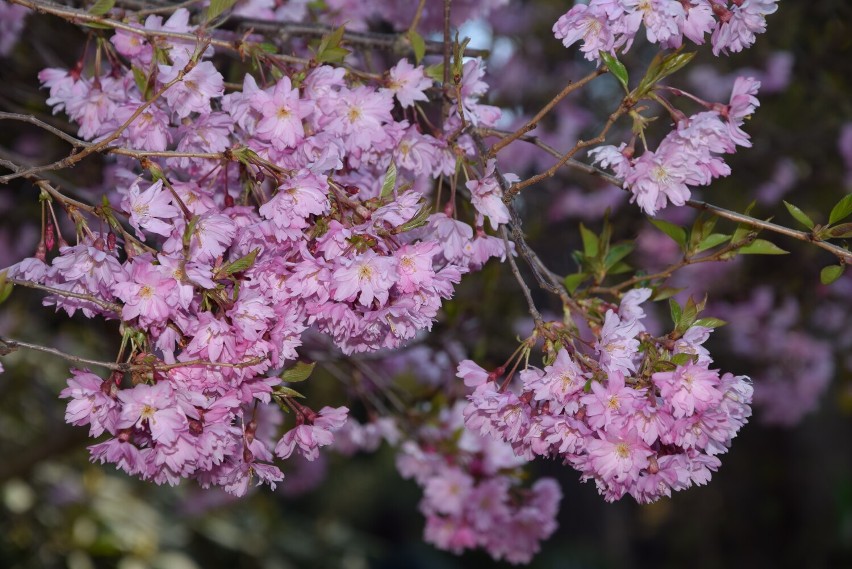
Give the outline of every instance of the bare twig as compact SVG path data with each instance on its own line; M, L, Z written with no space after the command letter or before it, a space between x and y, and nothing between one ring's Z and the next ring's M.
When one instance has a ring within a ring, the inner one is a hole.
M581 88L602 74L606 73L606 69L602 66L576 82L571 81L554 97L532 118L524 125L514 132L506 136L497 142L489 151L487 156L490 158L494 156L502 149L518 138L537 128L538 124L556 105L561 100L571 93Z
M91 295L48 286L33 282L19 279L8 278L6 281L15 285L44 291L56 295L88 301L93 303L104 309L119 315L121 314L122 307L120 305L106 301Z

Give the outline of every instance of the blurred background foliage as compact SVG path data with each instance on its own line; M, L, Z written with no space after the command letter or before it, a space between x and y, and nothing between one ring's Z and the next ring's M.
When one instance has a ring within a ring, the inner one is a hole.
M481 553L456 557L423 544L418 487L397 475L392 448L350 458L329 454L319 465L288 464L287 478L277 493L263 489L242 500L189 486L157 487L87 462L87 431L65 425L58 395L68 374L65 361L21 350L3 359L6 370L0 379L0 566L11 568L127 569L448 568L500 566ZM852 359L841 338L851 335L852 274L828 288L819 284L818 271L833 260L828 254L802 243L769 237L793 254L786 257L751 257L682 276L683 294L711 292L711 305L745 313L754 289L767 286L774 290L776 306L790 300L799 307L794 328L830 344L832 382L817 396L818 407L792 426L771 426L754 419L740 434L711 483L642 507L627 499L606 505L591 484L579 484L575 471L554 463L536 462L532 472L558 477L564 493L559 528L530 566L537 568L582 568L851 567L852 555ZM850 189L852 164L845 163L838 148L842 126L852 121L852 5L846 0L816 0L806 3L783 2L753 49L727 58L714 58L706 49L671 83L701 93L721 90L725 101L731 80L724 77L744 67L764 71L780 52L789 68L789 83L761 96L761 107L748 125L755 147L730 158L734 174L703 192L700 198L739 211L758 198L755 215L794 226L779 200L782 196L819 220ZM549 27L570 5L564 1L516 1L493 14L493 21L468 28L496 54L491 64L492 103L508 108L518 121L531 114L569 79L587 73L591 66L553 40ZM566 274L576 270L569 252L579 246L577 224L580 219L598 231L603 211L610 205L617 239L638 243L633 266L659 261L667 246L621 194L586 176L566 172L528 192L519 204L531 244L556 271ZM480 363L498 365L514 348L515 335L527 326L518 288L505 267L493 265L467 278L426 344L460 341ZM81 54L84 34L62 21L30 16L22 41L0 64L0 107L49 117L35 74L46 66L71 66ZM115 324L55 317L32 291L18 291L0 310L1 334L50 345L78 355L99 358L116 344ZM39 215L37 194L24 183L0 187L0 266L8 266L35 251ZM559 148L595 128L617 102L617 84L608 77L563 105L535 132ZM716 333L709 348L722 369L753 375L758 385L767 361L783 359L776 346L762 344L749 358L737 353L728 329ZM63 155L65 146L31 128L6 123L0 133L0 150L43 163ZM500 164L524 177L553 163L536 148L513 148ZM100 180L99 164L92 159L60 175L63 184L81 191ZM314 393L341 400L349 388L318 374ZM640 41L623 60L637 75L653 53ZM822 326L820 307L827 298L840 325ZM806 374L795 362L781 363L781 373ZM666 211L672 220L686 224L692 212ZM558 311L555 300L536 292L540 305ZM760 322L756 333L772 334L772 322Z

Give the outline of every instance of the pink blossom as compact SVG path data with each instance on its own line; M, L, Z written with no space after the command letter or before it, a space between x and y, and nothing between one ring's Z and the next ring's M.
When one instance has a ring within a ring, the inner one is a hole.
M340 301L356 301L363 306L370 306L375 299L381 306L388 301L390 289L396 280L397 266L397 260L393 257L381 256L372 251L368 251L350 260L344 261L343 265L336 269L333 274L333 291L332 299Z
M588 61L600 60L599 52L611 52L616 46L614 35L609 25L606 13L600 8L595 5L578 4L557 20L553 27L553 32L556 38L562 40L564 47L569 47L578 41L583 40L581 50Z
M139 185L139 179L129 188L129 192L122 201L122 205L130 214L130 223L136 230L139 237L144 240L143 229L167 237L171 232L173 224L165 221L170 221L180 215L180 211L172 204L172 198L169 192L163 189L163 180L158 180L147 189L140 192Z
M298 415L299 424L294 428L284 434L275 447L275 454L281 458L287 459L297 447L301 454L310 461L316 460L320 447L331 445L334 439L333 433L342 427L347 418L348 408L344 407L333 408L326 406L317 413L307 417L303 414Z
M89 435L93 437L99 436L105 431L115 435L118 418L119 407L114 397L115 386L111 383L106 383L99 377L89 371L72 369L72 377L67 380L68 386L60 392L60 397L70 399L67 405L65 415L65 422L74 425L90 425Z
M224 94L224 79L212 63L208 61L203 61L196 64L175 84L165 91L163 95L169 106L179 118L184 118L194 112L205 114L211 112L210 99L220 97ZM166 84L177 79L189 63L189 53L178 53L174 58L172 65L159 65L159 80L162 84Z
M389 71L389 90L393 92L402 107L404 108L415 105L415 101L427 101L428 97L423 92L430 87L433 82L425 76L422 66L414 67L408 60L402 59L393 67Z
M180 431L185 431L188 427L186 416L177 408L172 386L167 382L160 382L154 385L140 384L130 389L123 389L118 392L118 397L122 404L120 416L117 427L121 429L132 427L149 429L153 440L167 444L174 443Z
M295 146L304 136L304 129L301 121L312 112L313 107L310 101L300 100L298 89L293 89L289 76L284 76L277 82L271 95L263 91L257 91L254 95L252 106L260 112L261 117L256 127L256 133L263 139L271 142L275 149L280 150Z

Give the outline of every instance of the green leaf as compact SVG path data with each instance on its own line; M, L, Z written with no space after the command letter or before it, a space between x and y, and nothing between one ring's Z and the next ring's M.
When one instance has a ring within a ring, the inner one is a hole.
M256 258L260 251L260 249L256 248L246 255L230 263L222 268L221 272L225 275L230 275L242 272L252 267Z
M821 282L825 285L829 285L837 280L843 275L845 267L837 265L832 265L825 267L821 270L820 277Z
M727 324L727 322L723 320L717 318L711 317L704 317L706 318L701 318L695 321L693 325L696 326L701 326L707 328L716 328L721 327Z
M569 275L564 278L564 284L569 293L573 294L581 283L588 277L585 273L580 272Z
M694 361L697 357L697 354L682 353L673 355L670 362L678 366L683 366Z
M666 77L678 71L690 62L695 55L695 52L685 53L676 52L664 56L661 51L652 61L645 75L636 90L636 98L643 98L657 83Z
M594 258L597 257L599 250L599 244L597 235L587 228L581 222L580 227L581 236L585 255L590 258Z
M780 248L773 243L769 241L761 239L756 239L755 241L737 250L738 254L751 254L774 255L788 254L788 252Z
M801 209L786 201L782 201L793 218L808 229L813 229L815 224L812 219L801 210Z
M351 51L340 46L345 30L345 25L340 27L322 37L317 52L316 58L319 63L337 63L342 62L346 55Z
M200 220L200 216L196 215L191 218L191 219L184 232L182 239L182 244L184 249L187 250L191 247L191 241L192 237L195 232L197 224Z
M607 274L613 275L622 274L633 270L632 266L625 262L619 262L607 269Z
M11 294L14 287L14 284L10 282L7 282L7 272L3 271L0 275L0 304L2 304Z
M685 289L681 288L667 287L662 287L657 290L652 299L652 301L659 301L669 299L673 296Z
M702 252L722 244L731 239L731 235L713 233L701 240L696 249L696 252Z
M415 60L418 65L420 63L425 55L426 47L424 39L417 31L412 29L408 31L407 36L415 55Z
M231 7L236 3L236 0L211 0L206 15L206 21L209 22L213 20Z
M397 177L397 169L394 162L391 162L386 173L382 184L381 195L382 198L389 198L393 196L393 191L396 185Z
M428 204L424 204L415 217L398 227L395 233L401 233L409 231L422 226L428 222L428 218L431 214L431 208Z
M146 97L146 95L148 84L148 78L142 70L137 67L133 66L132 68L132 72L134 79L134 81L138 89L143 96Z
M829 224L833 224L846 218L852 213L852 194L848 194L838 202L832 209L829 216Z
M671 238L685 251L687 240L686 232L682 227L660 219L649 218L649 221L656 227L662 231Z
M676 300L672 298L669 299L670 310L672 321L675 326L678 326L683 314L683 310Z
M284 371L280 374L280 378L284 381L290 383L302 382L310 377L316 365L315 361L309 364L302 362L297 362L294 366Z
M104 16L113 8L115 4L115 0L98 0L88 11L88 13L97 16Z
M628 83L628 73L625 66L614 56L606 52L601 51L600 54L607 68L616 78L622 85L626 92L629 92Z
M852 237L852 223L845 223L832 227L825 231L825 234L830 238L848 238Z
M605 260L604 265L607 270L613 267L626 256L632 252L635 247L634 243L624 243L613 246L607 254Z
M293 389L283 386L279 386L275 389L275 393L280 396L293 397L301 398L305 398L305 396L299 392Z
M426 67L424 71L427 77L431 78L434 82L443 83L444 77L444 68L443 63L439 63Z

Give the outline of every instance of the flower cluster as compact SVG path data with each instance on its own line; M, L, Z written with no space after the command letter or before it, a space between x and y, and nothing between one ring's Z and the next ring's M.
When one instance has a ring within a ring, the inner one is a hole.
M643 326L644 312L639 305L650 297L650 289L636 289L625 295L617 312L610 309L596 335L593 354L559 349L552 362L542 370L531 366L519 372L516 381L502 380L502 369L490 373L469 360L460 363L457 375L475 389L464 412L467 429L511 444L516 454L531 460L535 456L560 458L580 471L584 480L593 480L607 501L618 500L627 493L644 504L696 484L705 484L720 464L719 455L726 452L731 442L751 413L752 386L746 378L709 368L712 361L703 345L711 329L698 325L660 340L652 339Z
M527 563L539 549L541 541L549 537L556 529L555 517L562 494L557 483L549 478L538 479L530 488L519 487L519 467L527 462L514 454L511 446L489 437L483 437L463 428L462 402L442 411L436 421L421 428L416 434L416 439L404 442L397 458L397 468L403 477L414 479L425 491L419 508L426 517L425 540L440 548L459 553L469 548L482 547L496 560L504 559L512 563Z
M738 0L719 2L712 0L592 0L587 3L578 3L553 25L553 33L567 48L582 39L581 50L588 60L600 60L602 52L613 54L618 50L625 51L630 48L641 26L644 25L648 41L669 49L680 48L685 37L696 44L704 44L706 34L710 34L714 54L738 52L752 45L757 35L766 30L765 17L777 11L777 0Z
M89 77L81 69L45 69L40 76L55 112L66 111L86 140L119 133L119 141L136 150L175 154L142 162L155 179L149 182L133 172L134 158L119 159L114 197L136 235L84 231L77 245L60 244L59 254L48 260L45 249L11 269L10 275L58 290L44 301L70 313L120 319L131 353L132 384L120 373L104 381L88 371L75 371L67 390L69 423L91 425L92 437L107 433L113 438L92 448L92 456L145 479L173 484L186 477L243 494L252 476L272 484L283 478L273 461L273 442L257 439L249 410L254 403L274 401L293 411L298 424L274 446L274 455L285 459L297 450L312 460L345 421L346 409L312 411L284 393L277 372L295 359L304 334L308 329L328 335L345 354L397 347L432 325L443 299L449 299L463 274L507 253L503 241L445 213L431 213L424 194L430 180L453 172L456 160L444 140L423 132L400 111L424 100L431 85L422 68L402 59L376 84L354 83L341 67L317 66L295 80L285 75L263 87L247 74L241 90L225 93L223 76L209 60L213 49L198 50L193 43L119 30L111 39L112 47L131 65L104 64L100 75ZM500 115L478 100L486 92L481 61L468 61L451 118L487 122ZM146 31L193 32L187 10L179 9L167 20L151 14L140 27ZM469 135L463 142L473 152Z
M623 144L618 147L610 145L596 148L589 152L596 162L614 171L624 182L624 188L633 193L632 200L651 216L670 202L680 207L690 198L690 186L707 186L713 179L729 175L731 169L719 155L735 152L737 146L750 147L749 136L741 128L746 118L750 116L759 104L756 95L760 83L751 78L740 77L735 82L729 105L709 105L710 110L679 119L674 130L665 137L655 151L648 150L637 157L633 157L633 148Z

